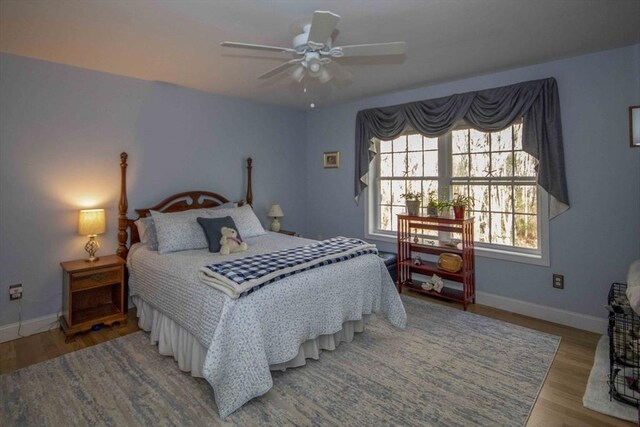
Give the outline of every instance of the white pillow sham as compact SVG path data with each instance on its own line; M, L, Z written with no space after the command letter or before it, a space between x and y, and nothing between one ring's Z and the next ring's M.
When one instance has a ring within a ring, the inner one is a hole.
M254 237L266 234L266 232L250 205L242 205L244 206L227 209L216 209L210 212L210 218L221 218L227 216L231 216L238 229L238 233L242 236L243 239Z
M169 213L163 213L155 211L150 211L155 224L156 232L158 239L158 253L163 254L173 252L186 250L207 248L208 244L206 237L201 227L197 221L197 217L210 217L212 209L195 209L181 212ZM226 209L220 209L221 212Z
M136 226L138 233L139 238L141 243L146 244L148 240L147 229L146 225L144 223L141 218L133 222Z

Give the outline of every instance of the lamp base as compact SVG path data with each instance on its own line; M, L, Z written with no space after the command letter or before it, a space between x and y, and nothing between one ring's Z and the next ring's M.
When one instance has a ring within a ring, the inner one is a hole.
M85 248L89 255L89 258L84 260L87 262L94 262L99 260L99 257L96 257L95 254L99 248L100 247L95 235L90 235L89 237L89 241L86 243Z
M281 228L281 226L280 222L278 218L274 217L272 222L271 225L271 231L275 232L279 232Z

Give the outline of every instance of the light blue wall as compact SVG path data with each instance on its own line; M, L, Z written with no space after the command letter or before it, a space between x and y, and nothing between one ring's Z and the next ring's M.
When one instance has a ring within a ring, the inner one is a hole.
M60 261L84 257L85 238L76 235L77 210L85 204L107 207L108 232L100 238L102 254L113 253L116 247L116 225L119 178L118 155L122 150L130 153L129 184L130 213L134 207L146 207L165 195L191 189L218 189L233 199L244 197L244 157L255 158L254 181L255 206L259 217L267 225L266 211L271 203L280 202L285 212L283 227L297 230L310 237L342 235L364 236L364 210L352 203L355 112L362 109L430 98L552 76L558 80L564 129L567 172L572 209L551 222L551 268L478 258L478 290L600 317L609 282L623 281L629 261L640 256L640 149L628 148L627 106L640 103L640 45L438 85L371 98L327 108L319 108L308 113L199 92L160 83L153 83L4 54L0 56L0 326L18 321L18 304L8 301L8 284L24 283L23 320L55 313L60 308L61 284ZM340 169L322 169L322 152L341 151ZM551 272L565 273L565 291L551 289Z
M541 64L483 76L365 99L341 105L312 110L307 116L307 232L310 237L344 235L363 237L364 233L364 208L354 206L353 195L355 117L358 110L432 98L554 76L559 87L564 137L568 187L572 208L550 222L551 267L543 267L478 257L477 263L477 290L575 312L604 317L603 307L610 282L624 281L629 263L640 256L640 149L629 147L628 120L628 106L640 103L640 45L630 47ZM322 169L322 152L340 150L341 164L340 169ZM551 288L552 272L565 274L565 290ZM381 243L380 248L396 251L393 245Z
M76 234L78 209L84 204L107 208L108 233L98 237L101 247L99 254L114 253L116 248L117 206L119 191L119 152L126 151L130 154L129 183L129 209L147 207L176 192L195 189L216 190L235 200L243 198L246 182L244 158L254 157L254 206L264 225L268 225L267 208L276 201L284 209L283 227L302 231L304 226L305 156L305 112L194 91L165 84L149 82L4 54L0 58L0 325L18 322L18 302L8 302L8 285L23 282L24 291L22 319L29 319L56 313L61 305L62 278L59 262L84 257L85 238Z

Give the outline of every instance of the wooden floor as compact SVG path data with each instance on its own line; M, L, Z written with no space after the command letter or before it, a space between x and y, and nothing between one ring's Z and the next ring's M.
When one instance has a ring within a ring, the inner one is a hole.
M600 336L596 334L480 305L471 305L469 311L533 329L560 336L562 340L556 356L542 390L532 412L528 426L631 426L632 424L586 409L582 405L582 399L593 362L596 346ZM108 327L79 336L73 343L65 344L64 334L57 329L0 344L0 375L74 351L134 332L138 330L135 310L129 310L127 325ZM456 304L442 303L455 308ZM411 296L426 298L414 293ZM428 299L434 303L438 300Z

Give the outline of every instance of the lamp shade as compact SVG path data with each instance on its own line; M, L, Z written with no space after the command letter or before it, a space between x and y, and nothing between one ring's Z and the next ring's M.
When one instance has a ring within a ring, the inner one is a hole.
M268 217L278 218L279 217L284 217L283 212L280 206L281 205L275 204L273 205L272 205L268 213Z
M105 209L91 209L87 210L81 210L79 215L78 234L86 236L96 235L104 233L106 228L105 213Z

